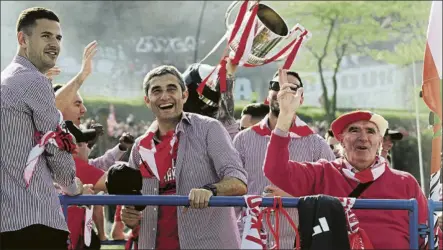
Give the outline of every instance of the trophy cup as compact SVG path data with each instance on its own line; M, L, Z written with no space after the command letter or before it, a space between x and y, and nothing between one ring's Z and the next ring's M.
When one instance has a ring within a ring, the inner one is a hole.
M242 1L238 0L233 2L228 8L225 14L226 33L210 52L202 59L200 63L209 57L227 38L228 43L223 54L228 54L233 64L245 67L255 67L286 59L283 68L289 70L303 41L311 38L311 33L298 23L290 30L287 25L280 15L270 7L257 1L250 1L246 0ZM204 79L197 90L201 96L206 83L213 73L218 74L220 85L220 92L223 93L226 88L226 59L225 55L221 60L219 65ZM241 7L234 23L230 24L229 21L232 11L241 3ZM270 57L268 56L275 47L284 41L288 43L280 50Z

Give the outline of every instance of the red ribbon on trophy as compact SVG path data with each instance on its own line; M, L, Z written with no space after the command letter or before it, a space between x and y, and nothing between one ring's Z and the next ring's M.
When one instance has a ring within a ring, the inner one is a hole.
M288 70L294 61L303 41L311 37L310 32L297 23L290 31L283 19L271 8L254 0L250 8L248 8L250 1L246 0L242 2L239 12L233 25L228 23L230 14L236 5L242 1L237 1L230 5L225 15L225 19L227 32L217 44L202 61L209 57L221 44L228 35L228 42L218 66L206 77L198 87L197 92L201 95L206 84L213 74L217 74L219 79L221 93L226 92L226 76L227 72L226 68L227 58L231 58L231 64L247 67L255 67L286 59L283 68ZM267 59L266 55L281 42L293 39L289 43L271 57ZM230 51L229 56L225 55Z

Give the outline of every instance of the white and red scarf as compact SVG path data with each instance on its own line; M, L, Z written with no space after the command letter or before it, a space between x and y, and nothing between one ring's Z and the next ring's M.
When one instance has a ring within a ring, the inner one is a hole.
M286 217L296 233L296 249L300 249L300 236L297 228L293 220L287 213L282 206L280 197L274 197L274 207L261 209L262 197L255 195L245 195L244 198L247 205L245 225L242 237L241 249L266 249L268 237L266 232L263 229L262 221L265 220L270 227L270 222L268 218L263 218L264 213L272 209L276 212L276 216L280 212ZM360 228L358 219L352 210L352 208L355 202L355 198L338 198L342 204L345 214L348 234L348 238L350 243L351 249L373 249L372 243L364 230ZM276 228L269 227L273 235L277 245L272 246L271 249L279 249L279 233L278 216L276 218Z
M279 216L285 216L291 226L294 230L296 235L296 241L300 242L298 229L293 220L282 206L281 197L274 197L274 207L260 208L262 201L262 197L257 195L245 195L244 197L247 205L246 216L244 219L245 223L242 238L241 249L266 249L269 238L267 232L265 231L262 223L265 221L275 241L274 245L269 247L272 249L280 249L279 241ZM275 220L275 227L272 226L271 217L271 212L274 212Z
M245 195L244 198L247 205L245 218L243 216L244 227L241 244L241 249L266 249L267 241L267 234L263 231L260 219L260 214L262 210L260 206L262 202L262 197L257 195Z
M380 177L385 171L388 166L387 167L387 162L383 157L377 156L376 157L374 164L370 167L362 171L356 172L355 173L356 169L345 159L343 159L343 165L345 166L338 167L339 171L340 169L346 177L360 183L366 183L372 181L374 181Z
M355 198L338 198L343 206L346 218L347 224L348 237L350 244L350 249L373 249L372 243L364 230L360 228L358 219L355 214L352 210L352 208L355 202Z
M296 117L293 124L289 130L289 134L291 138L299 138L311 135L316 133L308 126L308 125L297 116ZM268 125L269 117L269 115L268 115L257 124L253 125L251 129L261 136L271 136L272 131L270 129Z
M141 156L140 169L141 173L144 178L150 178L155 176L159 181L163 180L164 176L166 175L167 171L173 164L173 157L172 157L174 150L178 145L178 139L176 134L177 128L172 133L169 143L164 142L156 145L154 141L154 137L158 129L158 122L154 121L149 128L147 132L141 139L137 149ZM165 148L162 147L167 147L167 151ZM159 167L161 163L162 167Z
M47 144L50 143L56 146L62 150L66 151L72 154L75 153L76 147L75 143L73 142L73 138L70 134L63 131L60 126L62 125L63 121L63 116L59 110L59 123L55 131L49 131L43 134L37 131L35 133L37 144L33 147L28 155L24 172L24 179L26 184L26 188L28 188L30 184L31 179L34 172L39 159L45 150Z

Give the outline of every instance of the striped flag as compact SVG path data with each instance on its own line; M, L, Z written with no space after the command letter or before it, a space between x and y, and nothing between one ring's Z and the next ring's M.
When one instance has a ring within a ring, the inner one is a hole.
M439 201L442 199L441 194L442 186L441 179L442 127L442 100L441 96L442 86L442 1L433 1L430 13L429 23L427 33L427 40L424 59L423 80L422 87L423 99L426 104L434 114L435 119L433 127L434 136L432 142L431 169L430 192L430 198L435 201ZM437 218L436 216L434 222L428 222L433 223L435 230L437 225ZM438 242L437 238L435 238L435 246L437 246Z

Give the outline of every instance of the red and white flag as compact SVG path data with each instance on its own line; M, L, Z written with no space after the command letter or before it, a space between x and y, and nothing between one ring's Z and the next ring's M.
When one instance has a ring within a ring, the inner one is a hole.
M433 113L435 118L434 121L433 130L434 134L432 142L431 168L430 193L430 198L435 201L442 201L441 190L442 190L441 175L441 169L442 137L442 100L441 96L442 86L442 7L442 1L433 1L430 13L429 23L427 33L427 40L424 59L423 79L422 88L423 99L426 104ZM437 223L437 213L434 213L435 217L433 222L429 222L434 228L436 231ZM434 247L438 246L438 241L436 237Z

